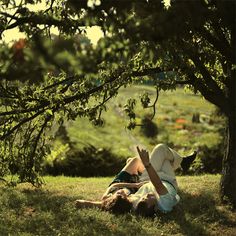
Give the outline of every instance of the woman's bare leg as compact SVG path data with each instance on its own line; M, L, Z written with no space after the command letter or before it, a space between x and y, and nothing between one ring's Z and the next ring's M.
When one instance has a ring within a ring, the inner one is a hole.
M140 158L136 157L134 157L128 159L126 164L124 168L120 171L125 171L132 175L136 174L137 175L143 172L145 168ZM75 201L75 206L78 208L91 208L96 207L101 208L102 204L102 202L100 201L92 201L79 199ZM108 189L107 189L104 195L106 196L107 195Z
M132 175L135 174L137 175L138 174L143 172L145 168L140 158L136 157L132 157L134 158L129 158L127 161L127 162L125 166L121 171L125 171Z

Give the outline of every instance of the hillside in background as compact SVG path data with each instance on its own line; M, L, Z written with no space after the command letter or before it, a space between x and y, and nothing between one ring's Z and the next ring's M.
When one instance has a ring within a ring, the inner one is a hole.
M133 155L133 150L136 145L141 145L151 150L154 145L161 142L166 143L184 154L205 145L210 148L216 145L222 141L218 131L222 124L219 119L215 114L215 107L200 96L180 88L174 91L161 91L158 99L156 115L152 122L158 126L157 135L150 138L144 135L141 126L136 127L135 129L130 131L126 127L128 120L123 106L130 97L134 97L140 100L140 93L148 92L153 100L155 99L155 89L150 86L135 86L124 89L122 89L117 97L109 102L107 110L103 115L105 122L104 127L95 127L87 119L79 118L75 122L65 123L71 141L75 142L78 149L88 143L93 145L98 148L103 147L109 148L116 154L127 156ZM144 117L152 113L152 109L143 109L138 102L136 109L137 123L141 124ZM192 123L193 114L200 114L199 123Z

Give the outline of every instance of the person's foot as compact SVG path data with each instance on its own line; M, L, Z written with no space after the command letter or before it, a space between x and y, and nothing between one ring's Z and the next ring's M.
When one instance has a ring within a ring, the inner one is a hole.
M197 155L197 151L194 151L191 155L184 157L180 165L181 165L182 169L184 173L187 172L191 165L195 159Z

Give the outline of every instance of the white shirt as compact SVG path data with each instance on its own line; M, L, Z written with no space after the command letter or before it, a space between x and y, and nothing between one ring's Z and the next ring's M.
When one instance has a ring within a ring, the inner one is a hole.
M167 182L164 181L162 182L167 189L168 193L164 195L159 195L156 190L154 186L151 182L149 182L140 187L138 191L134 194L130 195L130 198L133 204L134 209L136 209L139 202L142 198L148 194L153 194L156 196L157 202L157 208L154 210L160 210L163 212L168 212L172 210L173 206L174 206L179 202L180 198L176 191L176 190L172 185Z

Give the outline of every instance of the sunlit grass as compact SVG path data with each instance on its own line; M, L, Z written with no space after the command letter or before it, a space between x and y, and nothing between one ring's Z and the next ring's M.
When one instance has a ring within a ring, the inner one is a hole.
M94 200L99 199L110 182L113 178L72 178L60 176L61 177L44 177L46 185L39 189L35 189L28 184L21 184L14 188L10 188L0 187L0 235L103 235L139 235L143 236L148 235L219 235L235 235L236 219L236 214L231 212L228 208L220 204L218 193L220 176L218 175L203 175L201 176L179 176L178 179L180 190L181 201L171 213L167 214L159 214L153 219L147 219L130 214L122 216L116 216L98 209L89 209L77 210L74 206L74 201L78 198L82 198Z

